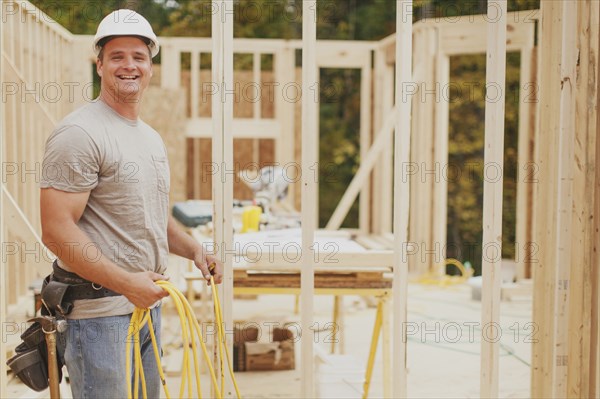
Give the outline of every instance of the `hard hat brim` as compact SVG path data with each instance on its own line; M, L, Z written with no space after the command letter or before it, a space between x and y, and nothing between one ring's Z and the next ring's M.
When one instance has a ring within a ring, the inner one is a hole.
M121 34L119 35L108 35L96 38L95 37L93 48L96 56L98 56L102 48L110 41L115 38L120 37L135 37L141 40L149 47L152 58L154 58L159 52L159 46L158 42L146 36L134 34Z

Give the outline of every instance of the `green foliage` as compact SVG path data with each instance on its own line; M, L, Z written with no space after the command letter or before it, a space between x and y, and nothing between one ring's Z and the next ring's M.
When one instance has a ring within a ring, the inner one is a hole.
M319 226L325 226L358 168L359 163L360 103L360 70L344 69L321 69L320 78L320 128L319 175ZM343 227L358 227L358 199L353 205L344 222Z
M234 37L253 38L278 38L291 39L299 37L301 29L301 5L285 0L276 1L270 0L237 0L233 3L234 9ZM169 36L211 37L211 32L213 8L211 0L188 0L179 2L179 6L169 15L169 25L162 33Z
M116 9L125 8L134 10L138 12L149 20L153 26L154 30L159 34L168 24L168 16L172 10L162 1L148 0L70 0L64 1L30 0L33 4L74 34L94 34L98 24L104 16Z

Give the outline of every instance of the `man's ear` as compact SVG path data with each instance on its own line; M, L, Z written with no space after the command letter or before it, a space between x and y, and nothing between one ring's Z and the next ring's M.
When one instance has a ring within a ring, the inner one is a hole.
M96 62L96 69L98 76L102 78L102 61L99 59L97 59Z

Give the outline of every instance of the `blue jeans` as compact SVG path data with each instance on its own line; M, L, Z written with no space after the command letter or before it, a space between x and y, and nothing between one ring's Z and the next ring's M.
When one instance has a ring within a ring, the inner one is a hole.
M131 371L126 371L126 354L127 332L132 315L117 316L75 320L68 320L68 328L59 338L59 352L63 356L69 375L73 398L128 398L126 375L133 376L133 353L131 357ZM156 398L160 396L161 384L149 330L147 323L140 332L140 345L148 398ZM160 340L161 320L160 305L150 311L159 350L161 349ZM139 397L142 397L142 389L140 381ZM129 339L133 350L133 340ZM133 396L133 379L131 396Z

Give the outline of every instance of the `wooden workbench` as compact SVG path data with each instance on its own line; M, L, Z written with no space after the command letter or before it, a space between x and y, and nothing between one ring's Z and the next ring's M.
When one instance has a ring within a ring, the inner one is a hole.
M341 321L342 310L339 305L338 297L344 295L357 295L367 297L376 297L378 302L364 388L366 395L369 387L379 337L382 333L382 347L384 392L391 393L391 353L388 299L391 295L392 283L391 275L393 262L391 249L387 249L386 238L358 237L349 232L339 231L318 231L315 235L315 256L314 260L315 274L315 295L335 295L333 322L337 324ZM233 256L233 280L234 294L268 295L300 295L300 267L301 229L287 229L234 235L233 248L227 249L228 256ZM210 251L214 251L213 239L200 229L192 229L192 236ZM204 279L198 270L194 268L185 274L188 290L188 297L194 297L192 281ZM332 347L332 353L335 348L335 338Z

